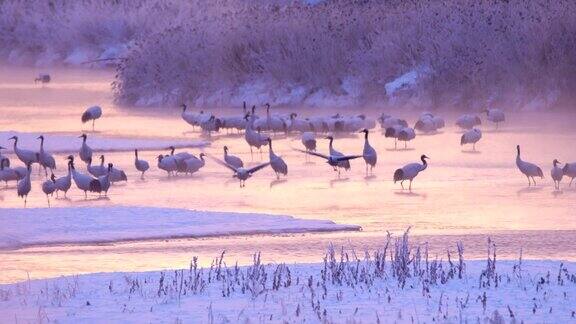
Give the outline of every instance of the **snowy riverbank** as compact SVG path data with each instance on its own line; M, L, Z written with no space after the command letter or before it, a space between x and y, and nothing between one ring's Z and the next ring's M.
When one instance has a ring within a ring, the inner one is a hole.
M370 259L356 260L353 253L340 255L329 250L324 264L300 265L261 265L257 254L251 267L238 267L219 258L214 260L212 267L205 269L197 268L193 259L189 269L139 273L103 273L24 282L8 285L0 285L0 319L14 322L103 323L144 323L153 322L172 323L201 322L210 323L239 322L333 322L338 323L363 322L367 323L454 322L550 322L566 323L574 320L576 296L575 274L576 264L551 261L468 261L459 266L458 261L439 263L433 260L425 260L413 253L407 261L401 254L390 254L390 261L380 251L370 255Z
M354 225L338 224L328 220L299 219L290 216L243 213L193 211L184 209L137 207L86 207L84 208L42 208L20 209L0 209L0 248L11 249L35 245L93 243L100 243L131 240L157 239L185 237L202 237L234 235L293 233L329 231L360 230L359 226Z

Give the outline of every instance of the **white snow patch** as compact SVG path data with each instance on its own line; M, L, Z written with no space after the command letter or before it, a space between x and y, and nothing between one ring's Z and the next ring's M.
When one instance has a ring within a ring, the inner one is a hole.
M478 287L478 279L487 261L466 261L466 271L462 279L454 278L444 284L427 282L418 278L409 278L402 289L398 283L389 264L384 265L385 271L379 272L373 264L353 260L324 264L298 265L262 265L234 268L232 259L206 269L197 269L192 261L190 269L137 273L126 272L93 274L32 281L0 286L0 318L24 323L48 321L62 323L157 323L253 323L257 322L278 323L493 323L574 323L574 312L576 285L568 279L575 269L575 263L564 263L559 281L556 277L560 268L560 262L540 261L523 261L521 270L513 270L514 262L498 262L497 269L503 278L497 287Z
M235 235L285 233L294 233L326 231L359 230L360 226L339 224L326 220L299 219L290 216L243 213L197 211L181 209L141 207L83 207L75 208L0 209L0 248L16 248L33 245L77 243L95 243L132 240L173 238L178 237L201 237Z
M117 138L113 137L109 138L96 135L89 135L87 142L90 147L95 151L129 151L134 149L147 150L164 150L171 145L176 148L195 147L204 147L210 144L209 142L202 140L137 139L127 138ZM81 148L82 141L78 136L72 135L60 135L44 134L45 140L45 150L51 153L69 153L76 152ZM18 147L33 150L39 150L40 141L37 138L41 133L35 133L8 131L0 131L0 145L7 148L6 152L13 153L13 142L8 140L12 136L18 136Z
M413 70L407 72L401 75L395 79L385 84L385 88L387 96L392 96L398 91L416 86L419 80L423 77L431 72L429 67L420 67Z

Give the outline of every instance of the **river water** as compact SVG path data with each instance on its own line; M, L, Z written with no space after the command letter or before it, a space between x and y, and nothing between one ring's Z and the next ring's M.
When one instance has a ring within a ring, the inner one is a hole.
M110 161L127 172L129 181L111 188L108 199L84 199L83 193L72 188L68 200L52 200L52 206L62 207L120 205L170 207L204 210L285 214L303 218L329 219L339 223L358 224L364 229L359 232L316 233L290 235L263 235L194 239L156 240L89 245L42 246L0 252L0 282L14 282L28 277L39 278L70 274L107 271L143 271L187 266L193 256L199 256L202 264L209 265L212 258L225 249L228 262L248 263L254 252L261 251L265 262L320 262L329 243L355 249L360 254L383 246L388 230L396 235L411 227L412 239L421 244L427 242L433 254L445 259L447 249L454 251L456 242L463 241L467 258L484 258L488 236L497 243L499 258L517 258L522 248L524 258L576 259L576 184L569 188L566 179L560 191L555 190L549 175L553 158L568 162L576 162L576 150L571 146L576 140L575 115L549 112L508 113L506 123L497 131L487 123L481 126L484 133L474 154L459 145L460 131L453 126L456 115L444 113L448 125L439 135L419 136L409 144L409 150L393 150L393 141L384 137L378 127L371 135L370 141L378 152L379 161L373 176L366 177L363 160L352 161L352 171L343 173L340 179L323 161L313 158L308 163L302 154L291 148L301 146L298 136L274 136L275 151L285 159L289 167L289 177L278 182L270 169L258 173L241 189L225 168L210 162L195 176L170 179L154 165L158 151L144 151L140 155L154 166L143 181L133 167L133 152L103 152ZM91 127L80 123L80 115L87 106L98 104L104 108L104 117L95 123L98 136L161 139L205 138L180 119L180 110L119 108L114 105L110 83L114 72L93 70L51 70L54 82L44 87L32 83L37 70L21 68L0 68L0 131L36 132L78 135ZM211 145L203 150L219 157L224 145L251 165L267 159L267 151L252 157L243 136L221 133L210 138ZM429 168L416 178L412 192L404 191L391 181L394 170L407 163L416 162L422 153L431 157ZM530 189L515 165L516 144L522 145L524 159L541 165L546 178ZM348 154L361 153L364 138L359 134L335 139L335 148ZM33 190L28 200L28 207L47 207L46 198L39 189L43 176L33 172ZM0 189L0 207L24 207L13 186ZM395 115L408 119L412 125L419 112L398 111ZM332 109L298 111L307 116L332 114ZM58 176L64 172L63 154L55 156L59 164ZM327 151L328 140L318 139L319 151ZM239 109L221 109L217 114L239 114ZM376 118L377 110L357 110ZM70 143L71 147L80 147L79 140ZM0 139L0 145L7 144L6 139ZM188 149L198 154L201 149Z

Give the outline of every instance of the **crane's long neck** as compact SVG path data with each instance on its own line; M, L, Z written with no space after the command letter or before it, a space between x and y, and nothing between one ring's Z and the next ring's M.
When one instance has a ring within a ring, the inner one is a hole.
M43 147L44 139L42 136L40 139L41 140L40 145L40 150L43 151Z
M329 141L329 148L332 152L333 148L333 138L330 138Z
M557 159L556 161L555 159L553 162L553 167L556 168L558 163Z
M364 137L366 142L368 142L368 132L364 132L365 134L365 136Z
M14 140L14 143L13 146L15 152L17 148L17 144L18 140L16 137Z
M422 163L422 170L425 170L426 169L428 165L426 160L423 156L421 159Z
M135 154L135 158L138 159L138 152L136 149Z
M269 155L273 155L274 154L272 146L272 141L268 141L269 147Z
M518 162L522 161L520 155L520 147L517 147L517 154L516 161Z

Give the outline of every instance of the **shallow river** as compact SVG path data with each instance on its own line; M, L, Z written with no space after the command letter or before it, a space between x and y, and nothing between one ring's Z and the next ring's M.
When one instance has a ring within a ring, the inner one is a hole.
M328 243L355 249L358 254L383 246L388 230L396 235L411 226L412 239L422 244L427 242L434 253L445 259L445 249L455 250L456 241L464 242L465 256L472 258L484 257L488 235L496 242L500 258L517 258L522 248L524 258L576 259L576 183L570 189L565 179L561 191L555 191L549 173L554 157L563 162L575 162L576 116L557 113L509 113L505 124L497 132L493 125L483 124L484 137L477 145L478 152L472 153L459 145L460 132L453 126L456 115L444 114L448 125L441 134L418 137L408 144L409 150L393 150L393 140L385 138L377 127L369 139L379 154L379 161L373 176L366 177L363 160L352 161L352 171L343 173L340 179L323 161L312 158L308 163L302 154L292 149L301 145L298 137L275 136L275 152L284 157L289 166L289 177L278 182L270 169L257 173L242 190L227 169L210 162L195 176L170 179L156 168L154 158L159 151L143 151L140 156L154 165L143 181L134 169L132 152L103 152L109 161L127 171L129 182L111 187L109 199L85 198L82 193L72 188L68 200L52 200L52 206L67 207L80 206L127 205L169 207L221 211L256 212L293 215L297 217L328 219L338 222L362 225L361 232L316 233L292 235L269 235L131 242L96 245L43 246L0 252L0 283L67 274L107 271L139 271L187 266L195 254L205 266L224 249L230 262L248 263L253 252L261 251L267 262L320 262ZM177 139L202 137L182 120L178 109L135 109L114 107L110 87L113 73L109 71L77 70L52 71L54 82L44 88L31 82L38 71L31 69L0 68L0 131L40 132L77 135L91 127L80 123L80 115L85 107L95 104L103 106L105 116L95 124L99 136ZM211 144L204 152L219 156L225 144L234 154L253 164L262 161L259 154L251 155L243 136L222 134L210 137ZM409 162L416 162L422 153L431 157L429 168L416 179L412 193L404 191L390 180L395 169ZM522 144L524 159L539 164L547 177L531 189L515 165L515 144ZM335 139L335 148L346 153L361 153L363 138L359 135ZM39 189L43 176L33 172L33 191L28 200L28 207L47 207L46 198ZM24 207L12 184L8 189L0 188L0 207ZM412 125L419 112L398 112L394 115L407 118ZM57 155L57 177L64 172L64 155ZM303 115L330 114L333 110L306 110ZM327 150L328 140L319 139L320 152ZM222 109L221 114L239 114L239 109ZM376 118L377 110L363 110L367 114ZM80 139L69 145L80 148ZM8 144L6 139L0 139L0 145ZM265 150L262 160L268 159Z

